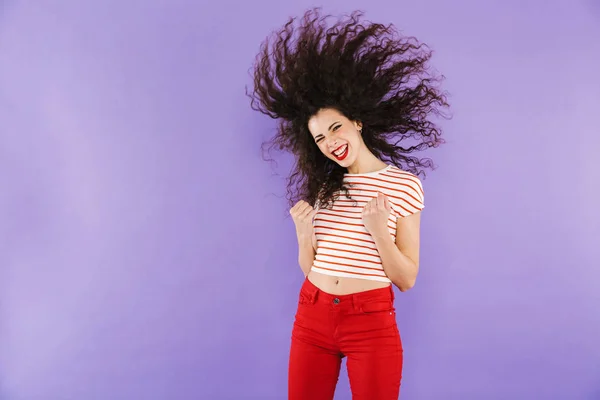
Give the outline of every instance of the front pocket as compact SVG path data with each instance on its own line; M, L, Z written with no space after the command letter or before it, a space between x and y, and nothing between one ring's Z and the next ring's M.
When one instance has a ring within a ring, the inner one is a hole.
M305 305L310 303L305 295L301 293L299 296L299 304Z
M299 294L298 301L299 304L304 305L311 305L314 303L313 299L313 295L312 295L304 290L301 290Z
M393 303L390 301L375 301L366 303L361 306L361 312L368 314L382 312L393 312L394 310Z

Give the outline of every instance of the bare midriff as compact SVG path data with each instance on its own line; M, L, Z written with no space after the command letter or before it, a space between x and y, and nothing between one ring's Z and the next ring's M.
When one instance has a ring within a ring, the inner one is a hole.
M321 290L330 294L341 295L357 293L375 289L384 288L390 286L390 283L362 279L332 276L310 271L307 278L317 287Z

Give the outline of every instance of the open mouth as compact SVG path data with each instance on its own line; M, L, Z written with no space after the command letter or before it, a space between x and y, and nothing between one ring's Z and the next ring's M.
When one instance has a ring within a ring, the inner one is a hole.
M344 159L345 159L348 154L348 146L349 145L345 144L332 151L332 153L337 160L340 161Z

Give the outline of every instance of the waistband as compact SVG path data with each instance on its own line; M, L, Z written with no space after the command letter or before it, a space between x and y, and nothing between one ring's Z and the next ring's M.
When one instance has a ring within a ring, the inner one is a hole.
M305 301L315 304L321 303L334 304L340 306L357 306L367 302L378 301L390 301L393 303L395 296L393 291L392 284L384 288L379 288L351 294L341 295L330 294L320 289L316 286L306 277L301 289L301 296L303 296Z

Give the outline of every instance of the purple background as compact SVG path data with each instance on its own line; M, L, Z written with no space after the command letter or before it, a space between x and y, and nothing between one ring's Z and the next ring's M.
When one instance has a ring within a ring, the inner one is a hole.
M284 155L276 167L262 161L259 150L261 139L274 131L274 122L250 110L244 91L258 46L269 32L315 3L300 1L292 5L278 0L201 2L164 0L56 1L0 1L0 398L8 400L285 399L289 337L301 280L293 225L282 197L290 159ZM424 180L428 206L423 214L421 274L414 290L397 297L398 321L406 348L402 399L512 399L600 399L600 146L598 116L600 108L600 3L596 1L369 1L366 18L392 24L428 43L436 52L432 64L445 75L455 118L443 123L448 144L431 154L439 167ZM367 3L341 0L324 4L327 12L348 12ZM351 399L345 369L335 399Z

